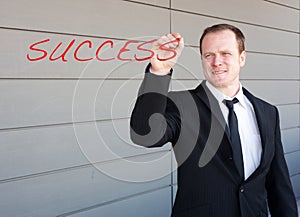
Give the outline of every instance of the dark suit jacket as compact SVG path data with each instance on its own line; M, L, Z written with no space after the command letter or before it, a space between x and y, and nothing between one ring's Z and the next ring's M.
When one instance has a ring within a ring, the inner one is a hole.
M204 81L195 90L168 92L171 76L158 76L147 72L140 88L139 95L131 117L131 137L134 142L142 146L153 147L161 146L168 142L172 142L173 148L178 164L178 189L171 217L267 217L269 208L272 217L298 217L295 197L291 185L287 166L285 160L281 140L278 111L275 107L255 97L244 88L244 93L253 105L257 119L263 149L260 164L256 171L245 181L240 177L232 159L232 152L225 122L217 101L207 88Z

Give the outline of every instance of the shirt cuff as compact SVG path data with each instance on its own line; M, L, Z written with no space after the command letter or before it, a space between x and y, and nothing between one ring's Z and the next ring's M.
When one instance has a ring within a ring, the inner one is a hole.
M150 69L151 67L151 63L149 63L146 68L145 73L151 73ZM168 74L165 75L173 76L172 75L173 71L173 67ZM154 74L153 72L152 74ZM162 76L163 76L163 75L162 74Z

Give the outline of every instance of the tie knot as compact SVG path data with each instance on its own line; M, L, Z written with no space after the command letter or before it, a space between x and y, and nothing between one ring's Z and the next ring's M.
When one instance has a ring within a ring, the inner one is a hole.
M233 105L238 102L240 101L236 98L232 99L234 100L225 100L225 103L229 110L230 108L230 110L233 109Z

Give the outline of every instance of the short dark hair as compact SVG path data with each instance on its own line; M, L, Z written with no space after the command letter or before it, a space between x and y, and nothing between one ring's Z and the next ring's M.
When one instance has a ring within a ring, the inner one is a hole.
M200 39L200 52L202 55L202 43L205 36L209 33L214 33L226 30L230 30L235 34L238 45L238 48L240 53L245 50L245 39L244 35L240 29L232 25L226 24L218 24L214 25L205 29Z

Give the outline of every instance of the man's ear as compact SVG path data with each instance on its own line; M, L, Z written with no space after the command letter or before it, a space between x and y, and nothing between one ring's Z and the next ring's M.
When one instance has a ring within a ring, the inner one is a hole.
M246 61L246 51L242 51L242 53L241 53L239 58L240 60L240 66L243 67L245 65Z

